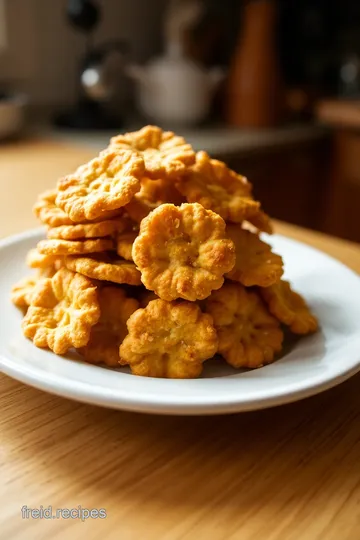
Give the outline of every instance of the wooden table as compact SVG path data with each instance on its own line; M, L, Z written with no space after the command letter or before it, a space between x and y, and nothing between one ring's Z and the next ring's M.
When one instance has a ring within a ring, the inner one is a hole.
M134 540L194 539L289 540L359 540L360 533L360 376L355 377L335 389L298 403L262 411L221 417L166 417L124 413L81 404L44 393L0 375L0 538L33 540L74 538ZM90 157L89 150L39 142L0 147L0 235L7 235L35 225L30 209L36 193L53 185L57 177ZM360 271L360 248L356 245L279 223L277 231L322 249L347 264L356 271ZM31 508L49 507L55 508L105 508L107 519L23 520L20 508L25 505Z

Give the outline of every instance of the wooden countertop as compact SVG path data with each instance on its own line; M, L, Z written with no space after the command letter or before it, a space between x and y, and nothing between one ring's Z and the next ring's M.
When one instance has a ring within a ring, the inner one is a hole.
M221 539L262 540L358 540L359 533L360 467L360 376L355 377L334 389L301 402L268 410L221 417L162 417L119 412L77 403L35 390L0 374L0 529L2 538L21 539L57 539L70 538L138 540ZM0 147L0 237L36 225L30 209L37 192L53 186L57 178L92 156L88 151L60 145L61 144L38 142ZM320 248L360 273L360 246L280 223L277 231ZM105 508L107 519L89 519L83 522L76 519L42 520L20 518L23 505L33 508L47 507L58 508Z

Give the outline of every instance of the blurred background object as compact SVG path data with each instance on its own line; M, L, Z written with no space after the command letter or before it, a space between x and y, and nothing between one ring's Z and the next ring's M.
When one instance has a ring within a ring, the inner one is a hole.
M27 135L66 140L91 146L95 154L117 131L128 131L150 122L181 132L197 149L204 148L215 157L226 160L253 182L256 196L263 200L265 208L274 217L360 242L360 166L358 158L360 151L360 3L349 0L175 0L56 0L0 0L0 123L15 117L4 112L17 101L9 96L28 95Z
M80 129L118 129L122 126L123 122L118 106L125 105L126 101L126 90L127 82L125 76L125 60L126 46L124 42L119 40L93 45L93 34L101 18L101 12L96 3L91 0L68 0L67 11L67 19L77 30L84 33L86 41L86 52L81 64L79 75L79 96L76 108L56 116L55 123L59 126Z
M24 110L27 102L26 96L19 94L13 94L2 91L0 94L0 140L7 140L15 137L20 134L24 124L25 116Z
M204 5L201 0L171 0L165 12L164 29L164 54L152 60L144 67L133 65L129 67L128 72L137 84L139 104L140 109L149 120L172 127L182 127L199 123L208 116L214 91L223 77L221 69L211 68L207 69L188 55L186 51L186 36L203 15Z
M228 84L227 101L227 119L229 123L236 126L253 127L261 128L275 125L279 119L281 102L279 94L280 90L280 79L278 55L276 46L277 24L277 0L248 0L244 5L242 30L239 34L238 45L237 43L231 64Z

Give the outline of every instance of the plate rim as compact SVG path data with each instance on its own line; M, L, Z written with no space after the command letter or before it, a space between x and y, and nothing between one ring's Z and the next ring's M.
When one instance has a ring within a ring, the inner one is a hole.
M137 412L151 414L178 415L200 415L229 414L259 410L291 403L316 395L337 386L349 379L360 371L360 357L357 365L350 368L342 374L320 383L288 393L278 393L274 396L257 399L248 399L244 402L232 400L218 403L205 403L203 399L200 403L161 402L153 399L150 403L144 396L130 397L118 396L114 397L101 395L97 390L91 391L91 385L84 382L74 382L67 378L56 375L48 376L42 370L24 368L14 364L0 353L0 372L18 381L40 390L62 397L83 403L101 406L118 410ZM63 380L65 384L61 385Z
M293 402L312 396L331 388L343 382L360 371L360 351L350 366L339 374L333 375L307 386L292 390L286 390L262 397L247 397L245 402L233 397L228 401L224 400L207 403L205 398L201 397L198 404L193 397L187 402L182 401L177 397L173 400L162 401L161 396L156 398L152 395L149 402L149 395L134 395L133 391L124 396L115 391L101 386L92 386L86 381L73 381L68 377L42 370L37 367L19 364L0 353L0 371L9 376L21 382L56 395L85 403L123 410L155 414L186 415L223 414L261 409ZM354 271L338 260L324 252L305 243L277 233L275 236L312 251L344 269L360 281L360 276ZM0 240L0 252L16 243L45 234L42 227L15 234ZM98 370L99 366L90 366ZM124 394L124 388L119 391Z

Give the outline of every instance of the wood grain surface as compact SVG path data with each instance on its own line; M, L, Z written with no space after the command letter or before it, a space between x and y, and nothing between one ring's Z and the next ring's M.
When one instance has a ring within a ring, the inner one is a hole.
M38 391L0 374L0 538L33 540L73 538L135 540L195 539L288 540L358 540L360 536L360 377L356 376L335 389L297 403L268 410L221 417L163 417L118 412L81 404ZM55 184L56 178L92 156L89 150L38 141L0 147L0 235L4 236L36 225L29 209L37 193ZM283 224L277 224L279 232L320 248L360 272L360 246ZM58 508L105 508L107 513L106 519L22 519L21 507L25 505L32 509L52 505L53 512Z

